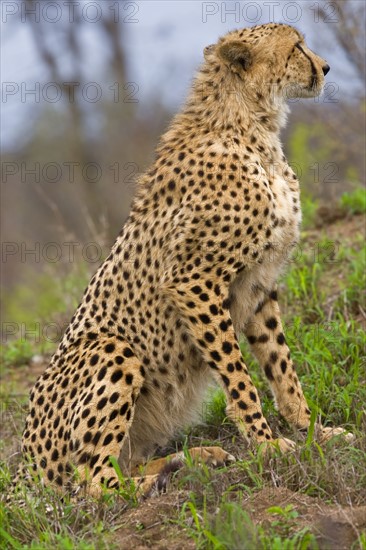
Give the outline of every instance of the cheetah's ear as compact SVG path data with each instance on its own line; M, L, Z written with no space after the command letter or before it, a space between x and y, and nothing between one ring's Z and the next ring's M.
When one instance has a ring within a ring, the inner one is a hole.
M230 41L223 44L218 48L218 52L221 58L225 61L234 66L239 66L246 71L249 69L253 62L253 56L248 46L239 41Z

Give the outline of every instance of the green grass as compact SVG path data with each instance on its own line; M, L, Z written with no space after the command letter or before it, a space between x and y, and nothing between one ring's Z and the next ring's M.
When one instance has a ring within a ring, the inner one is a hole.
M226 415L225 411L226 407L226 398L223 390L218 387L210 389L204 405L203 415L203 419L207 424L215 426L220 426L225 419Z
M51 548L64 549L75 548L79 549L108 548L103 539L104 519L108 514L108 509L106 505L103 511L95 505L74 506L67 498L61 503L59 496L48 489L38 489L31 495L27 495L26 490L18 497L22 499L22 506L18 506L16 502L6 507L1 503L0 510L0 548L28 548L47 549Z
M352 214L366 214L366 189L359 187L353 191L344 193L340 200L340 205Z
M302 198L302 224L303 228L313 227L316 216L316 214L319 204L319 202L312 197L305 194Z
M3 366L7 367L11 367L23 365L29 362L29 361L34 354L34 345L30 342L26 340L22 339L18 339L14 340L10 340L6 345L1 346L1 354Z
M4 311L3 315L4 339L4 352L6 361L11 355L11 350L18 346L19 352L22 348L28 350L31 345L34 354L39 353L51 353L60 339L69 322L72 315L77 306L90 278L88 266L81 262L71 266L69 272L59 273L60 268L50 264L42 274L37 276L30 274L26 284L20 284L11 292L4 294ZM18 344L14 343L14 339L18 340Z

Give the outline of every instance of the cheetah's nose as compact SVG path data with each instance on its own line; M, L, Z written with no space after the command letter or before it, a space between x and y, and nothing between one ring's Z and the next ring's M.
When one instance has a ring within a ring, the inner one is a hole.
M327 74L330 70L330 66L327 64L323 66L322 69L324 76L327 75Z

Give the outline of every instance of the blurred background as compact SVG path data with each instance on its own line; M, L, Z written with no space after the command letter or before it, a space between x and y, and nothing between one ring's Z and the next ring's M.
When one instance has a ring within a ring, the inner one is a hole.
M301 179L304 214L304 228L320 226L342 214L345 203L357 213L364 209L365 153L365 2L356 0L277 2L125 1L26 1L1 1L1 64L2 68L1 125L2 162L2 340L20 338L25 346L29 339L39 344L41 350L54 347L76 305L89 278L106 255L128 214L136 178L149 166L159 136L183 102L196 68L202 60L203 48L231 29L273 21L295 25L305 34L308 45L328 61L331 68L323 97L310 100L293 101L288 125L282 137L288 159Z

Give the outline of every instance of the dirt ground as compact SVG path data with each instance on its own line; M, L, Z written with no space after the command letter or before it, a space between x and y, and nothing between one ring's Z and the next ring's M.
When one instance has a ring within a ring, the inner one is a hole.
M266 488L242 500L242 506L255 524L265 525L273 520L273 515L266 511L271 507L277 506L284 508L289 505L299 514L296 523L298 530L308 527L316 536L320 548L332 550L349 550L361 531L366 528L366 506L352 507L339 507L326 504L319 499L314 498L279 487L280 488ZM172 492L167 494L153 497L141 503L137 509L130 510L124 514L120 529L116 531L113 540L123 550L153 548L164 550L168 547L172 550L192 549L196 547L194 542L185 535L181 528L173 525L182 505L188 496L185 492Z

